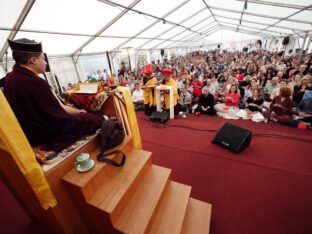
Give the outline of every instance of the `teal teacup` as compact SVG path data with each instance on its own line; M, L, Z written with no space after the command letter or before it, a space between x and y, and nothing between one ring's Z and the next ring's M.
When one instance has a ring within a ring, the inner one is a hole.
M90 169L92 166L92 161L91 161L89 153L82 153L78 156L77 157L75 162L76 168L80 171L82 171Z

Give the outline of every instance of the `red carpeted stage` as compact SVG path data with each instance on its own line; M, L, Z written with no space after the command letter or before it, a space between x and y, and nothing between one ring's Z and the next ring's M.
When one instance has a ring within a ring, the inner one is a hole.
M138 113L138 121L141 133L143 148L153 152L153 163L173 169L172 174L172 179L192 186L192 197L208 202L213 205L211 225L211 233L215 234L274 233L284 234L289 233L311 233L310 223L312 215L312 163L311 148L312 144L302 139L308 139L312 142L312 131L292 128L276 124L255 123L241 120L226 120L216 116L190 116L186 119L179 119L171 120L166 124L159 124L151 123L143 113ZM2 233L42 233L44 229L36 224L31 223L20 207L16 203L1 182L0 187L0 197ZM218 130L226 122L231 123L248 129L253 132L253 138L249 147L238 155L211 143L216 133L203 130ZM256 134L274 134L275 138L260 136ZM178 127L173 125L181 125L185 127Z
M289 136L295 138L306 138L312 141L312 131L306 130L301 130L271 123L255 123L250 121L236 120L226 120L216 116L212 117L206 116L190 116L186 119L170 120L166 125L156 124L166 128L157 128L140 112L138 117L142 140L143 148L153 152L153 162L159 165L172 168L172 180L191 185L193 197L213 204L212 214L211 233L216 234L268 233L272 234L277 233L283 234L290 233L311 233L310 223L312 215L312 164L311 143L291 139L263 137L254 136L249 147L238 155L211 143L216 133L212 132L195 130L195 129L218 130L226 122L234 124L251 130L254 134L272 134ZM182 125L194 128L193 130L179 127L174 127L169 125Z

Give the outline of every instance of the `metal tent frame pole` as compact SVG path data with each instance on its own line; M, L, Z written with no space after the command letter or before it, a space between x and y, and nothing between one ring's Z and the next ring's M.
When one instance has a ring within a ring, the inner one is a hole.
M14 38L19 30L24 21L32 7L35 1L36 0L29 0L25 3L24 7L21 12L13 28L15 29L11 31L7 39L14 39ZM6 41L0 52L0 62L2 61L3 57L9 46L7 40Z

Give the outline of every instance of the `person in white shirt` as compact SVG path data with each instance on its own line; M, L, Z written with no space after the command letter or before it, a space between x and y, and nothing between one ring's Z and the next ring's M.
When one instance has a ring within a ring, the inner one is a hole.
M141 88L139 83L136 83L135 86L134 90L132 94L133 103L134 103L135 110L142 110L144 109L143 96L143 90Z

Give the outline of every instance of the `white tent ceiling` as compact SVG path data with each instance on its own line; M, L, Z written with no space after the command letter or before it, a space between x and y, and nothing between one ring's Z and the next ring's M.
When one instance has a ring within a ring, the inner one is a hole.
M44 0L0 0L0 61L8 49L6 40L26 37L43 42L44 50L50 55L62 54L69 55L95 53L107 51L116 51L124 48L145 49L157 49L181 47L186 47L197 41L204 39L208 41L228 42L232 40L244 40L268 37L282 37L296 35L304 35L312 30L312 0L194 0L177 0L173 1L163 0L66 0L59 1ZM247 1L247 8L243 7Z

